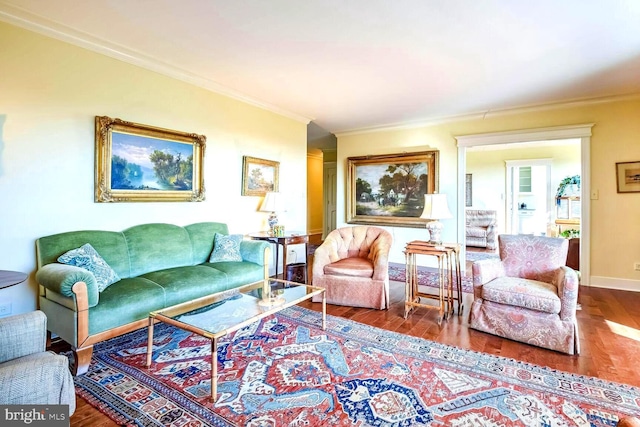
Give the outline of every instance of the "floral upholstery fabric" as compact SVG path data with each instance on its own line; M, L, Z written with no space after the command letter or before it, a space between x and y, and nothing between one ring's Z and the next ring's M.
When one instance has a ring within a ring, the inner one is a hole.
M470 327L484 332L546 348L570 354L579 354L578 326L576 319L576 309L579 285L577 273L565 265L569 241L565 239L525 235L498 235L500 260L491 259L474 262L472 268L473 272L474 298L469 319Z
M500 277L483 286L482 299L503 304L555 314L560 313L561 303L557 293L557 289L554 285L543 282L520 278Z

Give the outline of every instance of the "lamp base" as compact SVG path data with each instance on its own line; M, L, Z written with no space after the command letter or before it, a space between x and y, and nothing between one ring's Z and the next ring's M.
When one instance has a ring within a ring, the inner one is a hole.
M431 221L426 224L426 227L429 232L430 236L429 243L437 245L442 245L442 240L441 233L443 228L443 224L436 220L435 221Z
M269 227L269 232L271 235L275 235L275 231L274 228L278 223L278 218L275 212L271 212L267 220Z

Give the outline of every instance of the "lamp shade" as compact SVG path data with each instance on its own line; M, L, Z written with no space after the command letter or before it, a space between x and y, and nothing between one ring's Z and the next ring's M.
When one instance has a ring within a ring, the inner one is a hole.
M278 192L267 192L261 205L259 210L263 212L274 212L283 210L283 202L281 194Z
M448 207L447 201L446 194L441 194L436 193L432 194L425 194L425 200L424 209L420 217L420 218L425 219L435 220L451 218L453 217Z

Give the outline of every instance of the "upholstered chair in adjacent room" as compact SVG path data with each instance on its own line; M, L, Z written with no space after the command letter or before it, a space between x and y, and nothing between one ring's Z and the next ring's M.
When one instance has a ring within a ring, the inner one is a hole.
M526 235L499 235L498 240L500 259L490 259L474 262L472 267L473 275L474 298L469 317L470 327L482 331L518 341L570 354L579 354L579 342L576 312L579 282L575 270L565 266L568 248L568 239Z
M496 232L497 228L497 212L494 210L488 210L466 209L466 224L465 228L466 238L466 246L480 247L495 250L497 246Z
M389 305L388 258L393 239L390 233L380 227L361 226L338 228L329 233L322 244L315 250L312 270L314 286L326 288L327 303L347 306L386 309ZM320 302L322 297L316 296L313 301Z
M69 361L67 357L45 351L47 335L47 319L44 313L39 310L0 319L0 405L28 405L65 404L69 405L69 415L73 414L76 408L75 391L73 378L69 369Z

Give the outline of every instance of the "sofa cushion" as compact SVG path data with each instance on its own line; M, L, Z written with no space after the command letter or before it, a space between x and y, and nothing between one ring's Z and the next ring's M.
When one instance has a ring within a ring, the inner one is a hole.
M328 264L324 266L324 273L327 275L332 275L345 276L371 278L373 275L373 265L369 259L357 257L347 258Z
M238 234L232 235L224 235L219 233L215 233L214 243L214 247L209 260L210 263L223 262L229 262L233 261L237 262L242 261L242 257L240 253L240 246L243 236Z
M502 304L530 309L553 314L559 314L561 307L561 302L556 288L553 284L532 280L515 277L499 277L482 286L482 299Z
M228 289L227 282L228 282L226 273L205 265L179 267L152 272L140 276L156 283L164 289L165 293L165 306L170 306L198 298Z
M225 235L229 234L227 225L223 223L213 222L203 222L189 225L184 227L187 231L190 237L193 247L193 265L201 264L207 262L212 252L214 243L215 234L218 233Z
M100 294L100 303L89 309L89 334L94 334L108 330L136 321L147 318L151 311L164 307L165 301L165 290L156 283L144 278L127 278L113 284Z
M264 279L264 267L258 264L247 262L218 262L216 263L207 263L203 264L223 272L227 274L227 289L231 289L243 285L252 283Z
M100 293L110 285L120 280L118 275L89 243L87 243L78 248L73 249L57 258L60 263L71 265L85 269L94 274L98 290Z
M193 248L189 234L185 228L176 225L158 223L138 225L123 231L127 244L131 266L131 272L129 277L135 277L154 271L182 266L193 265Z

